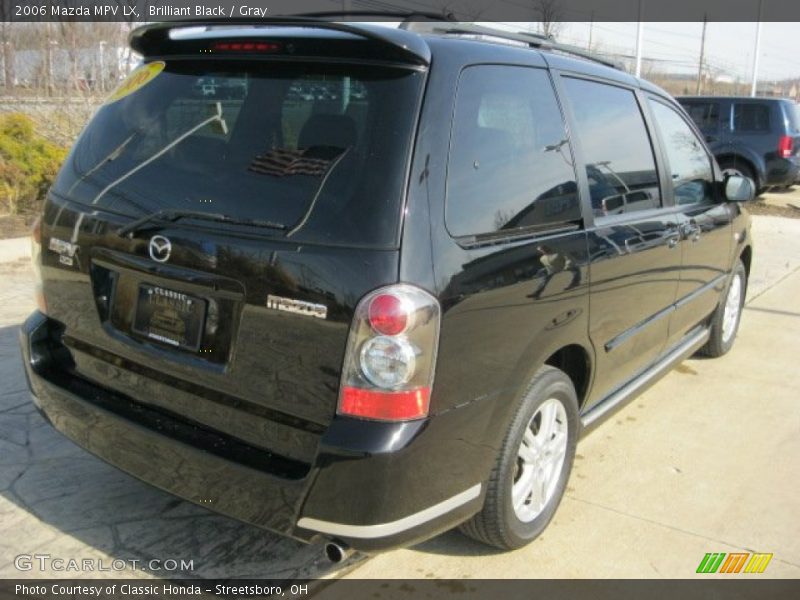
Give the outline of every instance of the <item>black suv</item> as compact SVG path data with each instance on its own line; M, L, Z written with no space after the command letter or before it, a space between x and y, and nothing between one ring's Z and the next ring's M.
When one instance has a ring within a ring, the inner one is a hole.
M470 536L502 548L520 547L546 528L563 495L579 437L690 354L723 355L734 343L752 255L748 216L738 202L752 198L753 182L741 177L724 178L691 121L670 95L645 82L533 36L503 34L455 23L411 22L399 29L316 20L213 26L153 24L134 31L130 42L145 62L120 86L81 134L51 190L36 238L40 307L23 326L21 344L36 404L58 430L103 459L155 486L238 519L297 538L374 551L416 542L459 525Z
M754 180L759 191L772 187L784 187L800 182L800 109L793 100L778 98L713 97L678 97L680 102L701 131L724 174L743 175Z

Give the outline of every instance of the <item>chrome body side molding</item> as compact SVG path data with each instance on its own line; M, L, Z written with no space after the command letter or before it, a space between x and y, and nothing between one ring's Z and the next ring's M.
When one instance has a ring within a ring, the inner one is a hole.
M615 409L622 406L626 400L630 399L640 391L663 375L678 363L694 353L708 340L709 330L705 327L700 327L691 332L676 346L665 354L650 367L599 402L586 412L581 418L582 426L587 428L597 423L603 417Z

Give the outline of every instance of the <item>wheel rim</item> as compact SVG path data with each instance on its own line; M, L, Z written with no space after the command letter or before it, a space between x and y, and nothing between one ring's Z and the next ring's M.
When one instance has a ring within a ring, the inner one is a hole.
M742 282L741 274L735 273L731 282L725 304L722 327L722 340L725 344L732 338L735 332L738 321L741 308Z
M554 496L562 472L566 454L568 438L568 424L565 407L558 399L550 398L540 405L527 425L518 452L512 485L512 504L517 518L523 522L529 522L539 516Z
M723 177L728 176L738 176L745 177L746 175L741 171L737 168L733 167L727 167L729 168L722 169L722 173Z

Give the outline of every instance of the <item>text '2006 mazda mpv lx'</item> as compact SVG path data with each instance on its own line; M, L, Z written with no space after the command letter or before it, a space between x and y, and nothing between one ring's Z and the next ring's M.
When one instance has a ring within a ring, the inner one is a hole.
M147 25L133 32L130 44L145 60L100 108L76 143L50 192L35 240L40 306L22 328L23 357L37 405L59 431L108 462L159 488L255 525L287 535L371 552L411 544L459 525L467 535L501 548L518 548L542 533L564 494L579 437L687 356L699 351L715 357L728 352L736 335L751 259L749 219L739 203L752 197L753 183L744 177L723 177L693 124L677 103L657 87L537 37L498 33L456 23L416 21L397 29L317 20L289 20L224 26L181 23Z

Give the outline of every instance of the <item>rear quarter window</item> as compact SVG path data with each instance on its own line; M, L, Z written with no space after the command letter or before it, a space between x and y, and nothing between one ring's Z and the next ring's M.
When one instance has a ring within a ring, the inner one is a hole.
M765 103L735 103L733 113L733 131L740 133L766 133L770 132L771 123L770 114L770 106Z

